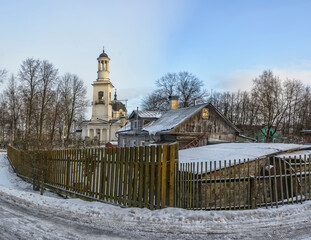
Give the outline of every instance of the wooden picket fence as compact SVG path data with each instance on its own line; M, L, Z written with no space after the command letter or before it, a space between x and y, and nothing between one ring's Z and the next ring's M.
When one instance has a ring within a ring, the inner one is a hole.
M180 163L177 178L177 190L176 207L197 210L232 210L253 209L263 207L273 206L278 207L279 205L299 203L310 199L311 177L311 156L301 156L298 158L286 158L269 157L252 160L216 161L212 162L188 163Z
M96 148L43 151L21 151L11 146L8 146L8 156L14 168L18 175L45 188L49 188L64 194L85 199L101 201L116 204L122 206L145 207L151 209L159 209L168 206L174 206L176 196L175 185L175 177L178 155L178 145L164 145L124 148Z
M40 188L49 188L60 193L89 200L95 200L128 207L143 207L151 209L159 209L169 206L197 210L234 210L253 209L263 207L272 207L287 204L301 203L306 200L310 200L311 184L311 156L305 156L281 158L271 156L252 160L236 160L189 163L178 163L178 144L164 145L126 148L99 148L73 149L46 151L21 151L8 145L8 155L12 165L19 176L32 182Z

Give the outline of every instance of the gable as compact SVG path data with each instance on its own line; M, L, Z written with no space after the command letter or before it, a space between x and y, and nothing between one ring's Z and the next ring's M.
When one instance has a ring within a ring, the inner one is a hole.
M237 132L239 132L237 128L222 115L211 105L207 105L199 111L195 113L187 119L172 129L168 134L189 134L193 133L194 134L205 133L209 134L214 133L230 133L234 134Z

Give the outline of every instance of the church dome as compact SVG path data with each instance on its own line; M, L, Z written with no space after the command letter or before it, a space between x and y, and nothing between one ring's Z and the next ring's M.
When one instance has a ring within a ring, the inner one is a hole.
M99 56L99 58L105 57L106 58L108 58L108 56L103 49L103 54L102 52Z
M124 104L120 101L116 100L113 100L112 103L112 110L114 111L118 111L122 109L122 110L126 112L126 108Z

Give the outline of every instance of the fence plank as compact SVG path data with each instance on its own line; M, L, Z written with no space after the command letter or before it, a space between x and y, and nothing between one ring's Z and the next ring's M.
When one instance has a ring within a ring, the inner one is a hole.
M120 176L120 148L115 148L115 172L114 189L114 203L118 203L118 193L119 181L118 183Z
M102 182L103 180L102 190L103 198L104 200L108 200L108 197L106 193L108 188L107 189L108 179L108 167L109 155L108 148L105 148L104 152L103 169L103 177Z
M280 174L279 172L280 177L281 195L282 205L284 205L284 201L283 188L283 174L281 162L281 161L280 157L278 160L279 164Z
M172 145L170 145L170 161L169 178L169 205L170 207L174 207L174 193L175 189L174 188L175 184L174 179L175 181L175 174L174 176L175 170L175 147Z
M215 179L214 186L214 194L215 206L215 210L217 210L217 190L216 192L217 185L216 180L217 176L215 175L217 175L216 162L215 160L214 163L214 181Z
M162 151L162 147L163 146L159 145L157 147L157 159L156 180L156 209L160 209L161 205L160 201L161 195L161 163ZM179 181L182 182L182 181L183 180Z
M150 209L153 210L154 208L154 199L155 181L155 146L151 146L151 163L150 180L150 188L149 197Z
M231 201L232 195L231 191L232 185L231 187L231 182L230 180L228 185L229 185L228 191L229 193L228 197L229 195L229 209L230 211L232 207L231 203L233 202ZM231 179L231 173L232 169L231 160L229 160L229 170L228 168L229 174L229 179Z
M124 164L125 152L125 148L121 147L123 148L120 148L120 154L121 158L120 167L120 171L119 188L119 196L118 200L119 204L124 204L123 192L124 186Z
M128 195L129 203L129 207L133 206L133 195L132 197L133 189L133 179L134 163L134 149L132 146L130 149L129 170L129 174L128 187Z
M130 151L128 147L126 147L125 150L125 161L124 178L124 186L123 191L124 205L128 205L129 201L128 196L128 173L129 169L128 171L129 161L129 155Z
M166 194L167 188L166 190L167 182L167 156L168 152L167 149L167 145L165 145L163 146L162 155L162 185L161 190L162 188L161 195L161 208L164 208L166 205ZM147 148L146 149L147 151ZM146 191L146 188L145 189Z
M272 186L271 173L271 161L269 158L269 183L270 201L271 205L269 206L273 207L273 190Z
M309 199L310 199L311 189L311 173L310 175L311 171L311 161L310 163L311 159L311 155L309 155L308 164L308 170L309 176L308 174L308 179L309 185L308 183L309 188L308 186Z
M292 170L292 160L290 155L289 157L289 161L290 177L290 186L291 192L290 190L291 194L291 201L293 205L294 202L294 198L293 187L294 189L293 185Z
M194 209L195 208L194 197L195 194L194 189L195 184L194 179L195 179L194 177L195 165L194 163L190 163L190 180L191 178L190 182L191 180L190 192L191 196L190 194L191 198L191 209Z
M189 198L188 196L189 205L188 209L191 209L192 207L192 163L188 163L188 194Z
M196 169L196 189L195 187L196 195L196 202L195 200L196 204L196 207L198 210L199 206L199 180L198 182L199 178L199 162L197 162Z
M145 174L144 191L144 206L147 207L149 206L149 198L148 200L149 192L149 166L150 168L149 159L149 146L146 146L145 151Z
M207 174L208 176L207 172L207 168L208 164L209 163L205 162L205 186L206 184L205 191L205 195L204 193L205 199L205 210L207 210L207 196L208 192L207 189L208 189L207 186L208 186L207 179Z
M133 195L134 203L133 201L134 207L137 207L138 205L138 201L137 203L138 197L137 193L138 185L138 170L139 164L138 166L139 161L138 157L139 155L138 148L133 149L135 150L134 163L134 179L133 184L134 186L133 191Z
M116 148L110 148L111 157L110 158L111 171L110 174L110 191L109 193L110 197L109 199L112 203L114 200L114 189L115 185L114 181L115 169L115 164L116 164L115 162Z
M104 178L104 174L103 170L104 166L104 150L103 147L100 151L99 164L100 164L99 167L100 171L99 182L99 199L103 199L103 190Z
M227 209L227 192L226 181L224 181L224 208ZM224 179L228 178L227 177L227 162L228 161L224 160L224 170L223 175L224 173Z
M284 172L286 176L285 179L285 188L287 200L287 204L289 204L289 198L288 183L287 170L285 158L284 156L283 158Z
M250 161L251 160L247 159L247 164L248 168L247 171L248 175L248 179L250 179ZM251 185L249 180L248 185L248 194L250 197L251 193ZM251 207L251 199L249 196L248 201L249 199L248 204L248 209L252 208Z
M199 186L200 194L199 192L200 200L200 209L203 209L202 198L202 184L203 180L202 182L203 178L203 162L201 162L200 174L200 178L201 182L200 181L201 185Z
M304 161L303 159L304 163L304 174L305 172L304 179L304 192L305 200L307 200L307 175L306 160L306 155L304 155Z
M99 149L94 149L93 153L92 151L91 166L91 177L92 181L91 186L91 195L93 198L95 194L96 178L96 166L97 158L96 160L98 153L97 154L98 150Z
M298 199L299 191L298 189L299 185L297 173L297 159L295 155L294 157L294 164L295 168L294 166L295 172L295 180L296 184L294 185L297 187L295 187L296 203L300 202L299 201Z
M143 206L143 196L144 178L144 147L140 146L142 147L139 147L139 186L138 195L139 207L142 208Z
M303 176L302 171L302 162L301 155L299 155L299 164L300 178L300 182L301 186L300 191L300 201L302 205L303 202L303 191L302 178L302 174Z
M262 191L263 191L262 188L261 180L260 175L261 175L260 172L260 162L258 159L257 164L257 180L258 184L257 199L258 197L257 205L258 207L258 203L260 208L262 204L262 194L263 196Z
M263 180L264 196L264 200L266 207L267 208L268 208L267 199L266 183L265 173L266 171L266 160L265 158L263 169Z
M181 163L182 175L182 202L181 205L182 203L181 207L183 208L186 208L186 180L185 176L186 178L185 169L185 163Z

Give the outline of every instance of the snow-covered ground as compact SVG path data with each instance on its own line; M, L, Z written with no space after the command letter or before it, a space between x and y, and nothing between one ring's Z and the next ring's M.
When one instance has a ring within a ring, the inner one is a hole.
M52 195L46 196L32 191L31 186L21 181L10 168L6 155L0 153L0 239L311 239L311 201L296 205L284 206L279 208L235 211L196 211L170 208L152 211L147 209L131 208L122 208L97 202L88 202L77 199L66 199L56 198Z
M291 144L285 144L277 143L273 144L267 143L221 143L223 144L208 145L195 148L192 148L179 151L179 163L202 162L208 162L207 167L208 172L210 167L210 162L213 162L212 166L214 167L214 161L216 161L216 169L220 168L219 167L219 162L220 160L223 167L224 165L224 161L227 160L227 167L228 165L228 160L235 161L247 159L252 160L262 156L279 152L292 149L303 148L305 145ZM205 171L205 163L203 166L203 171Z

